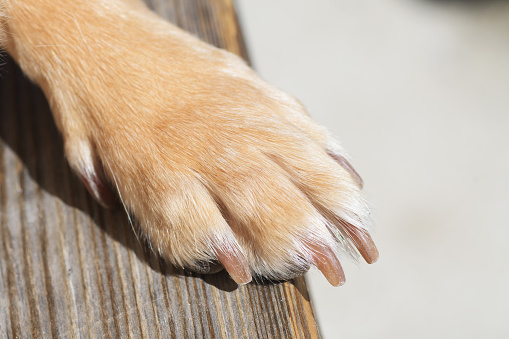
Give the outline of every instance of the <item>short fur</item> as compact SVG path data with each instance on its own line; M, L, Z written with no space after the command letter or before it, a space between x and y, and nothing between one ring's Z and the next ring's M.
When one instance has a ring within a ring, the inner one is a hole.
M112 205L117 194L126 209L139 220L141 231L156 250L173 264L199 270L218 259L238 283L249 282L252 273L280 280L302 274L314 263L335 286L345 280L336 256L338 248L355 254L357 248L368 262L374 262L379 255L367 231L369 212L361 194L361 180L345 159L343 151L324 128L313 122L298 101L263 81L237 56L206 44L158 17L137 0L0 0L0 44L17 62L29 78L40 86L48 99L57 125L63 136L67 159L94 197L104 205Z

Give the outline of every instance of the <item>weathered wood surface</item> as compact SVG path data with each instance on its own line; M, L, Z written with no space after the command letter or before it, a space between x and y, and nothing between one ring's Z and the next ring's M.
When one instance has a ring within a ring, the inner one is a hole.
M2 67L0 81L0 338L90 337L95 338L210 338L310 338L319 336L304 279L285 283L251 284L238 288L225 273L205 276L179 271L164 264L138 241L122 211L106 211L96 204L87 193L81 183L71 172L63 157L63 147L42 93L27 81L11 60ZM232 0L150 0L150 6L173 22L212 43L247 57L233 6Z

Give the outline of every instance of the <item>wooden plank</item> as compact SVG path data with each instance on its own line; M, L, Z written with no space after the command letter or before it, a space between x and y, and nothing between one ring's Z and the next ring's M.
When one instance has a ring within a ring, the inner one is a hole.
M0 338L73 338L77 337L126 338L314 338L319 336L304 278L284 283L252 283L238 288L225 273L201 275L180 271L163 263L138 241L125 215L121 210L107 211L98 206L86 192L83 185L71 172L63 156L62 141L56 129L47 104L41 92L26 80L12 60L1 70L0 87ZM150 0L149 5L166 18L203 39L247 58L232 0Z

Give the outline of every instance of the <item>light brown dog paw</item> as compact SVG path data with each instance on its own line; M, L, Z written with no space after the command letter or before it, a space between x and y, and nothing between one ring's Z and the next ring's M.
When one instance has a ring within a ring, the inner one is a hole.
M64 139L67 158L94 197L105 206L111 206L117 194L126 210L139 220L141 231L159 254L175 265L199 271L216 271L219 262L238 284L248 283L255 275L276 279L288 279L304 273L313 265L320 269L332 285L341 285L346 280L338 258L341 252L355 256L358 252L369 264L377 260L378 252L368 232L369 212L361 194L362 180L345 158L341 149L324 129L311 120L303 108L296 100L261 80L238 57L205 44L147 12L128 11L121 17L81 18L78 31L74 24L59 29L72 29L80 34L49 35L39 44L48 46L31 55L29 49L18 48L18 62L45 91ZM39 59L40 69L30 71L31 57ZM58 22L58 18L47 18L48 23Z

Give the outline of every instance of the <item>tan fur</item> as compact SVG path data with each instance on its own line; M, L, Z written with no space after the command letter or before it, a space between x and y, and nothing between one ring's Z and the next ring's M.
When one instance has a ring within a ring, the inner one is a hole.
M323 128L315 124L296 100L261 80L239 57L204 43L159 18L137 0L0 0L2 23L1 44L33 81L40 85L49 101L57 124L64 138L66 155L72 168L82 177L93 195L106 205L102 184L111 183L124 205L140 222L141 231L160 254L177 265L194 269L202 261L212 261L226 253L245 259L253 273L274 278L288 278L307 270L309 264L317 264L316 246L355 252L352 245L360 246L342 225L348 224L366 235L369 214L354 175L335 161L329 154L341 154L342 150Z

